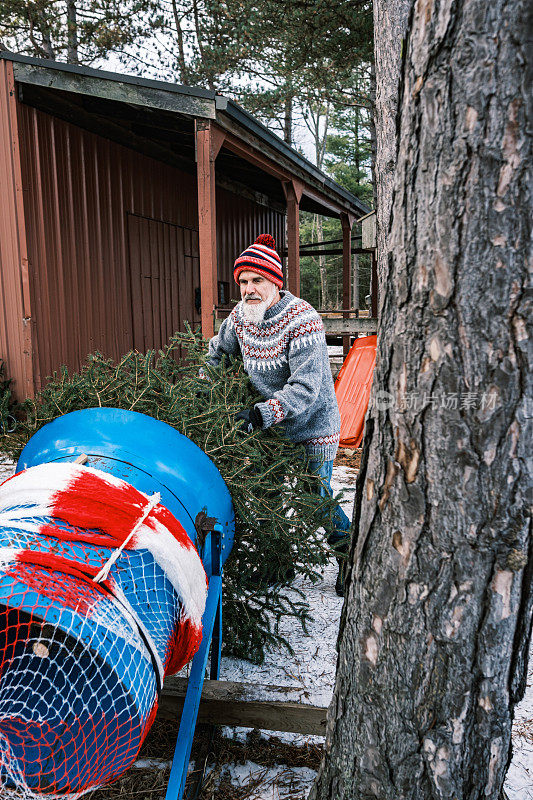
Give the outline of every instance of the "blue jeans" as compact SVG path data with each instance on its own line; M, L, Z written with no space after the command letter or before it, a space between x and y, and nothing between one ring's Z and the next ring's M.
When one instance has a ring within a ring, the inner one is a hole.
M333 517L333 529L328 536L328 543L333 547L337 547L344 540L347 545L351 523L348 517L338 502L337 507ZM311 459L308 463L309 470L323 479L320 485L320 497L332 496L331 483L333 464L333 460L325 461Z

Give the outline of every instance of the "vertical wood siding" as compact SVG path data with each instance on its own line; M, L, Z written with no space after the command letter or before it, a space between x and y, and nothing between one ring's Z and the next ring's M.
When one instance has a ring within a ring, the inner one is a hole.
M0 357L5 362L8 373L14 382L13 390L20 397L33 395L33 357L30 326L31 314L26 236L20 158L19 123L12 63L0 59L0 184L2 195L0 206Z
M219 280L229 282L231 298L240 299L239 290L233 279L233 268L234 262L238 255L255 240L260 233L269 233L274 236L278 252L282 254L285 244L285 215L277 211L243 197L218 188L216 196L217 212L217 235L218 269Z
M201 320L195 308L195 289L199 286L197 185L195 177L21 103L20 112L23 145L21 153L29 259L36 388L62 364L77 370L89 353L98 350L116 360L130 348L160 347L176 327L182 327L185 319L195 324ZM231 273L236 256L263 230L272 231L279 242L283 241L284 215L221 188L217 193L219 279L227 281L237 297Z
M185 321L193 327L201 321L195 306L195 291L200 285L198 231L144 217L128 214L128 234L133 316L133 345L137 350L158 349L164 346L174 332L185 329Z

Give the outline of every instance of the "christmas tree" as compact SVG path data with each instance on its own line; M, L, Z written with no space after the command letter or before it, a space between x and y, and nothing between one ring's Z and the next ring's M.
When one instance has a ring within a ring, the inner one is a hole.
M216 464L229 489L236 512L236 541L224 570L224 645L226 654L262 662L266 645L283 643L290 651L290 644L278 633L278 623L283 616L291 615L305 627L310 613L303 592L286 586L295 574L303 574L313 582L331 554L320 526L329 524L334 508L333 500L318 495L318 478L308 472L304 447L285 440L278 428L245 434L235 419L236 413L262 399L253 388L239 359L229 359L216 369L205 363L206 340L189 330L174 335L164 350L143 354L130 350L117 364L98 353L91 354L80 372L69 373L66 368L54 374L36 398L26 401L17 429L0 437L0 447L16 459L30 437L41 427L61 415L87 407L104 406L134 410L162 420L195 442Z

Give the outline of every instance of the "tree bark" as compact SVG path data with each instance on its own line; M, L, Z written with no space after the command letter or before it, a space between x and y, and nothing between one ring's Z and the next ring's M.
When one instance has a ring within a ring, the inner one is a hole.
M28 37L38 56L54 60L56 56L52 43L49 23L45 14L34 8L29 8L26 10L28 23ZM41 36L41 42L38 42L35 35L38 31Z
M284 102L283 138L288 145L292 146L293 142L293 95L287 92Z
M381 225L381 219L377 213L377 166L376 162L377 158L376 121L377 119L376 96L377 87L376 86L376 70L375 59L371 66L370 75L370 88L369 92L370 102L370 118L369 123L370 145L371 167L371 175L373 191L373 204L376 211L376 218L379 219Z
M531 437L531 379L526 322L531 317L526 290L532 211L526 172L532 157L526 122L531 118L526 52L528 7L525 0L442 0L414 0L403 50L395 182L376 367L357 489L346 597L341 620L336 686L328 720L325 758L310 800L498 800L511 754L511 726L514 704L523 696L533 613L533 536L530 517L531 477L526 463ZM378 128L378 164L384 165L384 134ZM376 39L385 30L376 18Z
M178 48L178 54L177 59L179 67L179 79L181 83L187 85L189 82L189 77L185 53L183 33L180 16L177 5L176 0L172 0L172 10L176 32Z
M76 5L76 0L67 0L67 63L79 64L78 41L77 12Z
M402 48L406 30L410 5L412 0L397 0L393 3L388 0L373 0L375 65L371 78L371 97L373 102L374 120L374 129L371 133L375 138L371 145L375 148L373 163L374 169L374 195L376 207L379 297L383 297L384 288L383 281L387 271L388 257L388 235L392 203L393 186L397 155L397 118Z

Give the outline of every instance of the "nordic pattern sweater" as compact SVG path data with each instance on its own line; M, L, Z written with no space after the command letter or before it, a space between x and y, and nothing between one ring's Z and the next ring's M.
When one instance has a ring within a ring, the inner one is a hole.
M255 389L267 399L255 406L261 413L264 429L276 424L282 424L286 435L291 441L304 444L309 456L315 459L332 460L338 448L340 429L340 416L333 383L322 320L316 311L305 301L283 290L280 301L266 311L263 323L253 324L242 315L242 300L223 322L219 332L209 343L208 362L217 367L224 354L242 355L244 367Z

